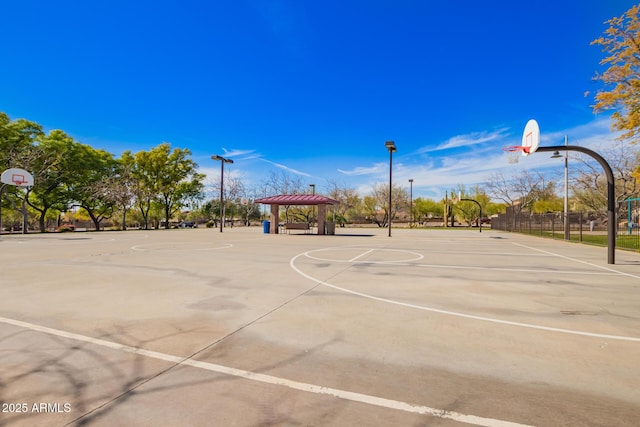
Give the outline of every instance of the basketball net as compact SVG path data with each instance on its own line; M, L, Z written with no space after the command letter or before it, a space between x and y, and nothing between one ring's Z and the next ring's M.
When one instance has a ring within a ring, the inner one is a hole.
M524 155L528 154L529 147L521 146L510 146L502 148L507 158L507 162L510 164L515 164L519 163L519 159Z

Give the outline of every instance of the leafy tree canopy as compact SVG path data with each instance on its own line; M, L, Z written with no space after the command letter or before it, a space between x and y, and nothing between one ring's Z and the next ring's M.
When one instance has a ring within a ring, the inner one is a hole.
M622 138L631 138L640 135L640 22L639 17L640 5L636 5L619 17L612 18L606 22L609 26L602 36L593 41L592 44L599 45L607 56L601 61L601 65L608 67L605 71L596 75L595 79L604 82L604 88L596 93L595 98L596 104L592 107L596 113L611 110L615 110L612 116L614 129L623 132Z

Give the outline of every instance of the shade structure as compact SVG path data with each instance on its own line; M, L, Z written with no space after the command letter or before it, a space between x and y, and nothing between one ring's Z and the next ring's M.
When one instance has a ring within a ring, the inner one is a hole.
M270 221L275 225L270 228L270 233L274 234L278 234L278 226L274 226L279 222L279 208L281 205L288 206L298 205L313 206L318 206L318 234L325 235L326 211L326 205L339 205L338 201L324 196L313 194L301 194L297 195L279 195L256 199L255 203L271 205Z
M324 196L318 195L300 194L302 195L279 195L256 199L254 203L267 204L272 205L272 204L289 206L294 205L304 205L308 206L315 205L336 205L340 203L333 199Z

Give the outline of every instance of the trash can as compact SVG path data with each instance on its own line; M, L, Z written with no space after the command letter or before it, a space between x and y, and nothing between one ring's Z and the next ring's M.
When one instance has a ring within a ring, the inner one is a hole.
M269 234L270 232L270 221L265 220L264 222L263 220L263 233L265 234Z
M325 224L326 234L329 235L335 235L335 222L326 222Z

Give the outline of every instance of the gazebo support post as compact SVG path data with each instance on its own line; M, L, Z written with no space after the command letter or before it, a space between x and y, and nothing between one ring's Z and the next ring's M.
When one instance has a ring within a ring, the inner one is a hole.
M270 234L278 234L279 232L279 209L280 205L276 204L271 204L270 207Z
M318 207L318 220L317 218L318 229L317 234L320 235L324 235L325 233L325 228L327 205L323 204L319 204Z

